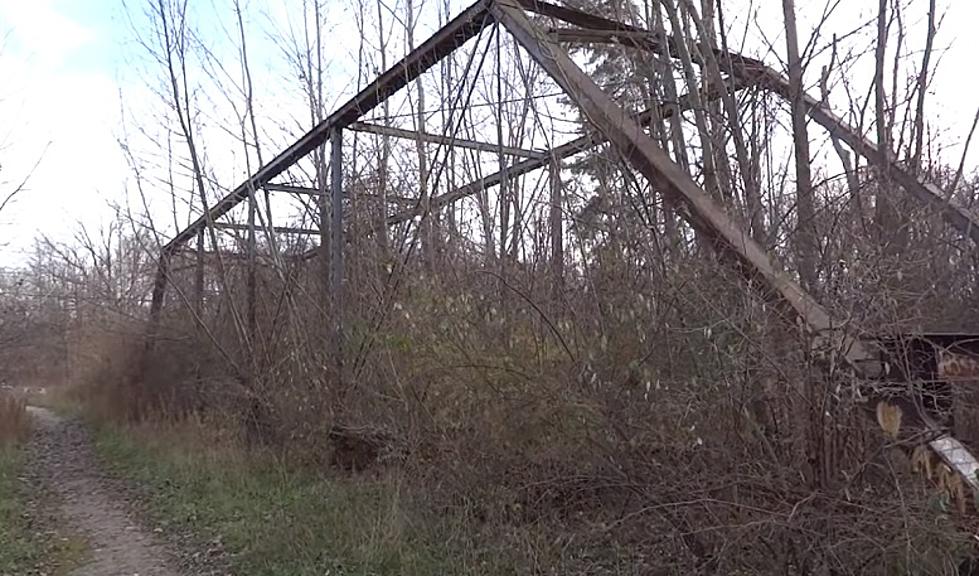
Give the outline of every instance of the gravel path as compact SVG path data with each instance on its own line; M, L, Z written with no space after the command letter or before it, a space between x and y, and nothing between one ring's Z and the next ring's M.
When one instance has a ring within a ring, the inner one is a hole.
M87 541L90 549L87 563L71 572L68 576L180 576L171 566L176 565L174 553L166 547L155 534L142 527L127 508L125 499L100 473L91 448L90 438L82 425L76 421L62 418L43 408L29 407L35 422L35 432L31 446L35 474L44 487L53 494L59 508L57 515L64 526Z

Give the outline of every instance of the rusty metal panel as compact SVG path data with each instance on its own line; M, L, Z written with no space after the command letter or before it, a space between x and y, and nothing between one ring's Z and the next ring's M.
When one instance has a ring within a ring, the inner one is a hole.
M885 361L889 364L884 376L890 379L899 379L909 381L939 382L979 380L979 334L959 333L939 333L917 332L916 333L893 335L880 335L876 337L883 350Z

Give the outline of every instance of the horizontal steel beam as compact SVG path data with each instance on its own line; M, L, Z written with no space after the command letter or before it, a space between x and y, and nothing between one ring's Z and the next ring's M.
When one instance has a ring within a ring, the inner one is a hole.
M321 232L317 229L282 226L276 226L272 229L274 233L289 234L302 234L317 235ZM215 222L213 225L216 230L241 231L249 231L249 226L244 224L221 222ZM256 227L256 230L264 230L267 228L261 227Z
M300 195L319 196L323 196L324 192L316 188L304 186L285 184L268 183L264 187L265 190L272 192L282 192ZM329 194L328 188L324 193Z
M603 144L609 140L598 130L592 130L584 135L548 150L543 158L526 159L515 163L504 169L432 198L431 205L433 210L449 205L481 191L498 185L506 178L514 178L548 166L553 159L561 160ZM678 102L674 104L665 104L644 111L633 116L634 121L642 126L646 126L656 119L670 118L678 110L683 111L691 109L694 101L690 94L684 94L678 98ZM387 221L389 225L399 224L421 215L423 211L421 207L417 205L413 208L390 216ZM710 86L706 92L706 97L711 100L717 98L728 87ZM746 87L745 83L735 80L731 89L736 90Z
M361 122L354 122L348 128L354 131L413 140L418 140L426 142L470 149L478 151L494 153L502 153L507 155L531 158L541 158L546 157L546 152L507 146L500 146L495 144L451 137L443 135L410 130L393 127Z
M193 238L197 232L224 215L249 196L250 192L261 189L274 178L281 174L312 151L326 142L334 128L347 126L372 109L475 36L483 29L490 19L487 7L488 0L478 0L435 34L382 74L369 85L286 149L279 154L231 192L216 203L186 228L176 234L163 250L169 252Z
M295 185L270 184L265 187L266 190L283 192L301 195L318 196L322 195L321 191L315 188ZM413 204L417 203L417 199L403 196L387 195L386 200L394 203L409 204ZM381 198L381 195L374 193L357 192L356 196L375 200ZM344 198L350 198L349 194L344 194ZM328 187L326 194L330 193Z
M582 43L620 44L649 51L659 49L660 43L652 41L648 33L643 31L564 28L553 28L548 30L548 34L554 41L564 43Z
M199 255L205 260L212 260L223 259L231 261L238 261L248 263L249 257L247 253L223 250L219 251L207 250L199 253L196 249L188 247L184 247L177 250L173 253L174 262L186 262L187 260L196 259ZM279 252L276 257L280 257L286 260L301 260L301 254ZM171 273L189 269L196 265L193 264L184 264L180 266L175 266L171 263ZM272 264L275 263L260 254L256 261L264 266L267 260Z
M566 35L565 41L580 42L614 42L663 54L666 47L666 53L676 59L679 55L676 46L677 40L671 35L658 35L642 28L566 6L558 5L542 0L517 0L522 8L540 15L556 19L583 28L583 30L551 29L559 36ZM711 52L718 58L724 58L740 66L748 68L764 67L764 63L755 59L697 43L697 53ZM602 34L609 31L615 34Z

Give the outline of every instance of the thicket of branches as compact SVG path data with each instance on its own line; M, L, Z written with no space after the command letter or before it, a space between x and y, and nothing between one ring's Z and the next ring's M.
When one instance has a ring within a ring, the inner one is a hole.
M446 206L432 198L514 162L510 156L348 131L345 138L346 274L340 309L332 309L321 238L275 233L271 225L317 228L329 210L313 196L283 202L260 190L239 214L237 231L211 227L174 259L158 341L146 357L142 337L158 246L286 143L329 113L332 104L328 6L317 0L304 1L287 27L279 28L232 1L218 31L206 29L181 1L157 0L133 13L158 120L129 127L124 147L133 168L133 196L111 229L66 246L42 242L31 269L3 286L3 338L28 325L35 350L52 351L34 365L61 371L105 417L140 419L196 417L331 473L388 470L429 510L459 515L473 538L525 560L540 573L951 573L971 549L948 515L948 504L910 477L909 467L866 420L852 381L817 366L804 332L768 301L684 221L678 209L607 144ZM648 133L816 297L855 331L882 333L976 326L977 250L933 213L907 199L889 175L806 123L802 90L821 96L910 170L941 186L953 202L974 207L978 181L961 163L944 164L943 142L929 131L927 97L940 15L935 3L880 0L878 18L838 33L824 28L837 5L829 2L814 30L797 30L793 1L783 0L781 44L763 59L781 58L796 97L787 103L755 87L736 92L721 81L710 46L740 51L729 23L741 3L681 0L605 0L579 6L681 39L675 59L616 46L574 47L575 58L629 111L657 107ZM528 149L550 148L588 126L504 31L491 28L371 115L374 123ZM358 89L422 39L423 18L445 21L455 6L357 2L349 8L358 29L355 83ZM289 89L305 98L292 120L271 114L276 104L260 101L256 68L248 66L261 30L286 61ZM325 147L288 173L284 180L322 191L330 181ZM389 227L384 218L410 207L424 215ZM333 354L333 325L342 319L342 365ZM222 58L215 46L230 47L236 58ZM708 99L705 84L721 90L721 98ZM908 11L924 15L912 28ZM693 108L680 112L683 93Z

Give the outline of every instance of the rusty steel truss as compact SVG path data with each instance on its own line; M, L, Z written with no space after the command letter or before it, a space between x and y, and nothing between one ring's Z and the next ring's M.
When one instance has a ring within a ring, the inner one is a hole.
M162 248L152 295L148 343L153 343L174 256L196 237L198 253L203 250L203 232L209 228L247 229L254 254L254 219L247 225L220 223L222 217L260 191L279 191L320 196L323 213L319 230L270 227L281 232L321 234L321 246L329 256L329 281L333 310L339 310L343 273L343 222L344 210L342 133L348 129L501 153L519 159L500 171L408 207L386 218L390 226L429 216L430 212L537 169L553 169L562 159L608 142L655 187L681 208L678 212L761 289L763 296L788 311L806 326L816 347L864 383L886 378L886 346L880 340L854 336L792 278L775 266L768 252L643 130L655 118L663 118L691 107L693 98L681 95L678 107L666 106L636 114L629 113L613 100L570 57L563 43L612 43L668 57L677 55L678 40L600 16L538 0L479 0L208 209ZM363 116L492 24L506 30L581 110L592 128L581 137L547 150L528 150L469 141L442 135L412 132L361 122ZM891 178L912 198L934 209L956 230L979 244L979 223L975 215L950 200L945 192L897 165L890 151L881 149L808 94L803 98L809 117L874 164L887 166ZM781 74L757 60L700 45L699 51L713 50L721 76L701 93L710 100L750 86L789 99L789 83ZM928 448L974 492L979 495L979 464L971 452L924 412L916 422ZM330 181L322 190L298 187L274 180L327 141L330 145ZM338 324L336 358L343 358ZM868 405L872 412L880 398L872 398ZM542 28L544 21L564 27Z

